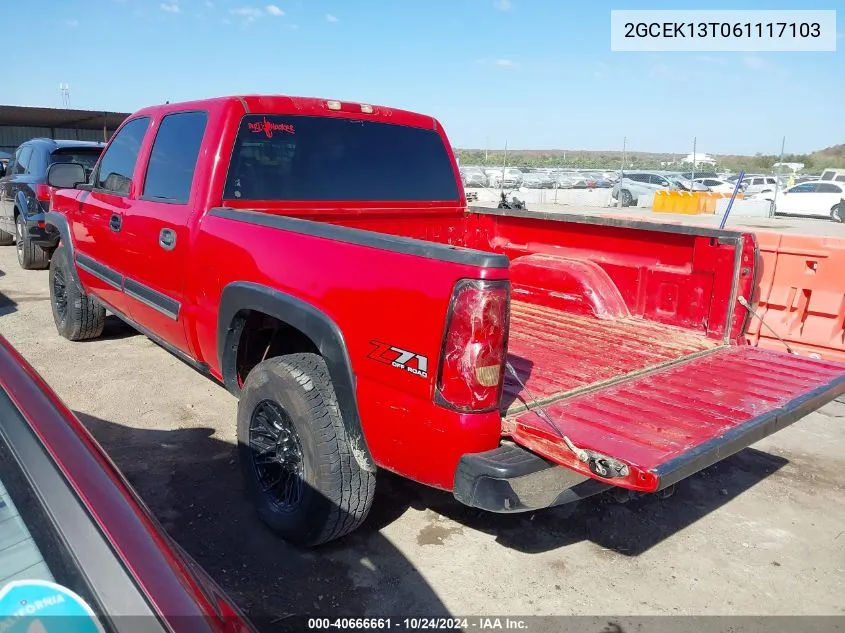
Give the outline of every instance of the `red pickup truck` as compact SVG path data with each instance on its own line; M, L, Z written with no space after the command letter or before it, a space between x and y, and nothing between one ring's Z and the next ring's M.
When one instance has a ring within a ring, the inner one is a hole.
M791 423L845 391L845 366L746 346L742 343L759 264L753 234L598 217L468 207L454 156L440 123L429 116L368 104L277 96L245 96L163 105L140 110L125 121L107 146L88 183L81 165L53 165L48 180L57 190L46 221L57 240L48 278L58 332L72 341L97 337L108 309L239 397L237 429L244 475L263 521L297 544L316 545L350 532L364 520L373 499L377 467L452 492L460 502L495 512L523 511L571 502L614 486L645 493L661 490Z

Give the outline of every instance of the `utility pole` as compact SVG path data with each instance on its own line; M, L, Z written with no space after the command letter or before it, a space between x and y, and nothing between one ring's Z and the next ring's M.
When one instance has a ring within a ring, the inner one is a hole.
M776 205L780 184L778 177L777 170L772 169L776 182L772 203L770 207L770 217L774 216L774 210L776 209ZM784 150L785 146L785 135L782 139L782 143L780 151L779 166L782 167Z
M489 137L485 137L485 164L487 163L488 159L489 139Z
M627 145L627 137L623 135L623 141L622 164L622 168L621 173L624 174L624 170L626 165L627 159L626 155Z
M627 137L623 135L623 142L622 159L620 173L620 181L619 188L617 191L617 207L621 208L622 206L621 185L621 181L624 176L624 172L626 161L627 141Z
M63 108L69 108L70 104L70 93L69 84L65 83L60 83L59 86L60 94Z
M696 153L697 149L697 137L694 137L693 146L693 152L692 159L693 157L692 165L692 169L690 181L690 190L693 191L693 186L692 182L694 181L696 168L697 157Z
M506 139L504 150L503 167L502 172L502 176L500 182L500 193L503 194L504 183L505 175L505 171L507 163L507 157L508 143Z

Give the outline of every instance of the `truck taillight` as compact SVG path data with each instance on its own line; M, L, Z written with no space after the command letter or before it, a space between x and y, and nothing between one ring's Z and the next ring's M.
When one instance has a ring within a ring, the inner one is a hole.
M443 345L437 388L439 401L459 410L478 412L496 409L499 405L503 380L509 317L509 284L504 281L463 280L457 283L452 297Z
M43 184L37 184L35 188L36 197L38 201L45 201L49 202L51 197L52 189L49 185Z

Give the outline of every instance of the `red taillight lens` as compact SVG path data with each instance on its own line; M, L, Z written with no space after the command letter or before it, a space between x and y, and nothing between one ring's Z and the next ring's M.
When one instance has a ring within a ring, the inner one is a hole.
M40 201L50 201L52 191L51 187L45 184L38 184L35 188L36 198Z
M509 284L502 281L463 280L456 285L453 295L444 340L437 388L440 401L462 411L488 411L498 407L501 393L506 349L509 314Z

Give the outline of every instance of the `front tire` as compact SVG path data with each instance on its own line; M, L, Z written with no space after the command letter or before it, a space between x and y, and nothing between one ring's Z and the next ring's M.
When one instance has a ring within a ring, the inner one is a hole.
M33 243L26 229L26 226L22 215L18 215L16 219L16 247L19 264L24 270L44 269L48 267L49 263L49 255L38 245Z
M839 223L844 223L845 219L843 219L843 211L842 204L840 203L832 207L830 216L832 221Z
M105 308L84 293L77 283L71 267L72 263L65 247L61 243L53 254L50 264L49 283L52 312L58 333L63 337L72 341L78 341L99 337L103 330L105 321Z
M356 529L365 519L371 506L375 490L375 474L361 469L352 451L325 361L318 354L298 353L269 359L258 364L250 372L244 384L238 406L238 431L239 459L249 494L262 521L288 541L302 547L312 547L338 538Z
M631 193L627 190L622 190L619 195L622 206L625 207L631 206L633 202L633 197Z

